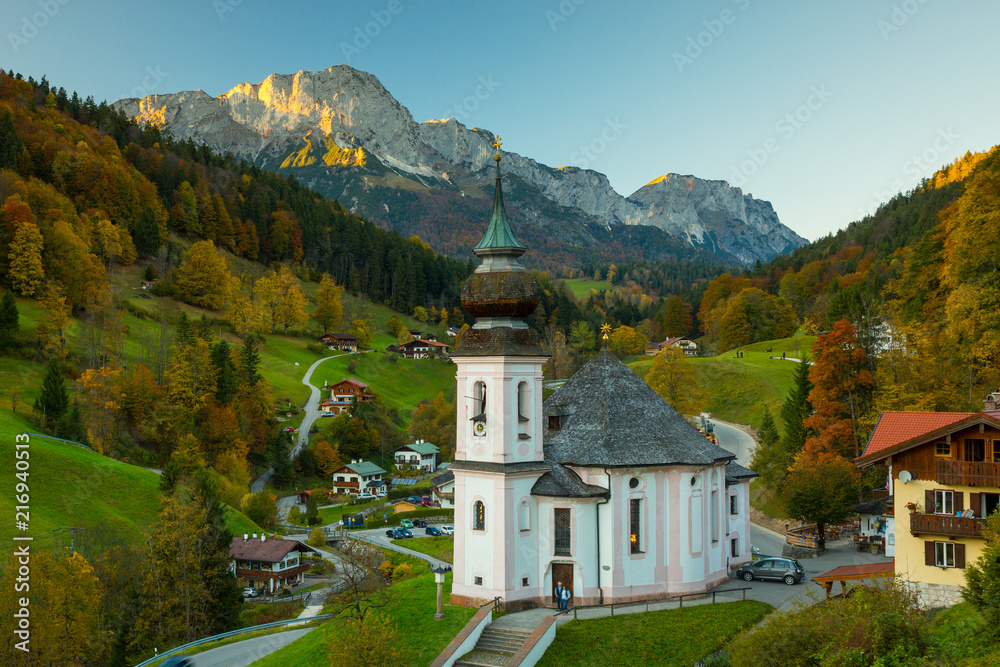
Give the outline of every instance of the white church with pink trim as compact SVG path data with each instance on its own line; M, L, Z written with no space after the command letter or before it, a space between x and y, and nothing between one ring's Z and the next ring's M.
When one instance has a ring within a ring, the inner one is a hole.
M457 438L454 471L455 533L452 603L474 605L499 597L510 611L549 603L557 580L571 589L576 604L633 601L708 590L729 578L731 569L750 560L749 481L757 475L735 463L733 454L711 443L609 351L603 350L542 403L542 365L547 359L536 333L524 322L539 302L539 285L517 260L527 249L514 236L503 207L498 148L494 208L485 235L472 252L483 261L462 287L462 304L477 323L463 335L451 357L457 366Z

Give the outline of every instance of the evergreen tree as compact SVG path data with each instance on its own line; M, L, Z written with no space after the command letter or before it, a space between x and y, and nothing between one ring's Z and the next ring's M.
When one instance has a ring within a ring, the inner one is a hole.
M260 362L260 355L257 349L257 339L253 334L248 334L244 340L240 362L241 380L253 388L261 378L258 370Z
M177 343L181 347L187 348L194 345L195 338L195 334L190 321L186 313L182 311L177 325L175 334Z
M230 347L226 341L222 340L211 347L211 358L216 370L216 385L215 400L218 405L227 406L238 391L238 385L235 366L232 361Z
M47 372L43 381L42 392L36 403L36 409L41 412L50 423L57 421L67 411L69 403L68 395L64 385L64 376L57 360L52 358L49 362Z
M761 475L761 479L766 487L770 489L777 489L787 474L787 469L791 462L781 445L780 435L769 409L765 408L764 414L758 434L758 444L753 453L750 466L754 471Z
M320 523L320 519L318 513L318 505L314 496L310 493L307 503L306 513L307 525L312 526Z
M781 416L784 427L784 435L783 448L793 456L802 449L808 434L803 422L812 412L812 407L809 400L809 395L812 390L813 385L809 378L809 360L804 356L794 370L793 387L781 409Z
M268 445L267 457L268 463L274 470L272 478L274 485L279 487L287 485L292 479L293 468L289 455L290 446L289 435L282 430L278 430Z
M137 253L141 256L152 256L159 248L161 244L160 232L158 224L152 207L146 206L139 218L136 227L134 237L134 242Z
M14 342L19 329L19 313L13 293L9 289L0 300L0 349L5 349L10 347Z
M0 113L0 168L14 170L16 171L18 166L18 157L21 152L23 146L22 141L15 127L12 114L10 110L5 108Z
M212 337L211 325L203 313L197 325L196 334L197 338L205 341L211 343Z

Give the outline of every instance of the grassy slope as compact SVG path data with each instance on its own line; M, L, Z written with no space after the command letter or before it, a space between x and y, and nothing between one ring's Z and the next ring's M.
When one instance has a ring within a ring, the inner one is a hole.
M445 619L433 621L436 596L436 588L432 574L428 571L418 577L395 584L390 589L393 593L390 603L377 613L391 616L399 632L399 643L404 647L410 667L426 667L448 644L475 613L476 609L446 605L444 609ZM329 633L335 632L344 625L335 619L285 647L253 663L254 667L308 667L319 664L326 664L325 640ZM445 576L444 591L445 600L449 599L451 588L452 576L450 572Z
M570 289L577 299L582 300L593 290L610 289L610 286L606 280L596 281L590 278L576 278L572 279L567 279L563 281Z
M745 627L758 622L772 610L770 605L755 601L740 601L588 620L574 620L558 629L555 640L538 663L539 667L576 667L612 665L623 667L654 665L689 665L722 647L724 643Z
M716 357L690 359L700 386L710 392L712 399L706 410L714 416L722 420L759 427L765 406L776 417L791 388L795 362L780 359L783 350L788 358L797 358L803 353L807 354L813 337L796 337L754 344L739 349L745 356L737 360L735 349ZM653 363L653 358L645 358L628 364L641 377L645 377ZM772 346L772 353L764 351Z
M436 559L450 563L453 563L453 552L454 540L453 536L446 536L436 537L432 536L424 537L418 537L419 533L423 533L423 529L413 529L414 534L414 538L396 540L392 540L393 544L415 551L426 554Z

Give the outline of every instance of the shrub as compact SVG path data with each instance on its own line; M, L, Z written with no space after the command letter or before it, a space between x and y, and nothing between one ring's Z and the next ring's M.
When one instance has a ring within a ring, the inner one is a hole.
M314 353L321 356L325 353L326 347L321 343L317 342L313 342L306 345L306 349L310 352Z
M388 560L384 560L379 567L380 573L387 578L392 577L395 567L392 562Z
M412 567L407 563L401 563L392 570L392 578L394 582L401 581L412 576L413 572Z
M289 510L288 519L289 523L298 524L302 524L302 514L298 507L294 506Z
M352 357L348 363L346 367L347 372L352 375L356 374L358 366L358 357Z
M322 547L326 546L326 535L322 528L317 527L311 532L307 541L309 545L317 547Z

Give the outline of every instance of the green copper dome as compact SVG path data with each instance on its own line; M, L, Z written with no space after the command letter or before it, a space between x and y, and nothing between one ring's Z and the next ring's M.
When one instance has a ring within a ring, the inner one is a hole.
M505 212L503 201L501 179L499 165L499 160L497 158L495 191L492 214L487 228L482 239L473 247L473 253L477 256L482 256L486 254L492 254L497 250L502 249L507 250L509 254L515 257L520 256L526 250L526 246L519 241L515 236Z

